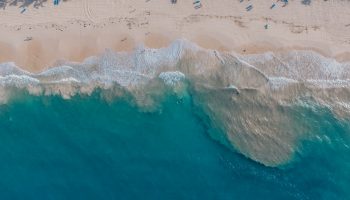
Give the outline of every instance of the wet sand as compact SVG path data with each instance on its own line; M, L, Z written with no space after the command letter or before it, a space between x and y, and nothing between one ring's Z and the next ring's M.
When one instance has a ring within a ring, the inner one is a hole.
M350 60L350 3L346 1L312 1L310 6L303 5L298 1L291 1L285 8L281 2L269 1L243 1L221 0L220 2L212 0L202 0L202 8L195 9L191 0L180 1L176 4L172 4L168 1L157 0L143 1L109 0L76 0L63 2L55 7L50 0L37 8L30 6L22 15L19 6L8 6L0 11L0 62L14 61L17 65L26 70L36 72L55 66L56 61L64 60L75 61L79 62L90 56L97 55L108 49L119 51L130 51L139 45L143 45L153 48L159 48L167 46L173 41L180 38L189 40L205 48L215 49L221 51L234 51L241 54L263 53L269 51L282 51L294 49L305 49L317 51L323 55L335 58L340 61ZM253 9L249 12L245 9L249 5L253 5ZM277 3L274 8L270 9L272 3ZM267 24L268 28L263 27Z

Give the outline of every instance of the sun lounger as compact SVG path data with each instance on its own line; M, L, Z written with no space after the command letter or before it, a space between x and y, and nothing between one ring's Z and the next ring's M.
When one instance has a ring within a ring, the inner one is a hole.
M22 15L26 10L26 8L23 8L21 12Z
M285 7L288 3L288 0L280 0L285 4L281 7Z
M202 4L198 4L200 5L197 5L193 8L198 9L202 7Z
M30 41L34 38L30 37L25 37L27 38L23 41Z
M248 5L250 6L246 7L246 10L249 11L253 9L253 6L252 5Z
M270 8L271 9L273 9L276 5L274 2Z
M201 3L199 2L201 1L197 1L193 2L193 4Z

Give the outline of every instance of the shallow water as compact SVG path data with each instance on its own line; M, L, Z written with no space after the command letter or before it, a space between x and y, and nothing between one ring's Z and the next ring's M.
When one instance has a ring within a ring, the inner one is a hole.
M287 165L273 168L264 166L245 157L213 139L215 133L207 133L212 128L192 103L190 97L179 99L172 95L166 95L159 108L151 112L142 111L127 98L101 98L101 92L96 92L90 96L75 96L67 101L58 96L32 96L22 91L6 104L0 105L0 199L350 199L350 156L349 143L350 123L346 121L339 121L326 109L295 108L295 119L303 122L311 133L304 133L310 136L301 141L292 162Z
M219 52L214 50L204 49L186 40L176 40L169 47L158 49L151 49L140 46L132 52L114 52L107 49L103 54L87 58L81 63L65 61L59 62L56 66L38 73L33 73L23 70L11 62L0 64L0 104L7 104L13 94L13 88L22 89L33 95L42 96L58 95L68 99L76 95L90 95L95 89L113 90L107 99L127 94L140 109L151 111L158 107L166 91L173 91L178 96L189 94L193 96L193 101L207 117L206 123L210 124L211 129L220 130L212 136L232 147L245 156L264 165L274 167L289 163L293 156L298 151L298 143L309 134L314 135L313 127L308 126L303 117L303 110L295 110L296 106L300 106L310 109L317 108L326 108L339 119L350 119L350 63L341 63L331 58L327 58L312 51L294 51L275 53L269 52L253 55L240 55L234 52ZM322 121L318 121L317 127L323 126Z

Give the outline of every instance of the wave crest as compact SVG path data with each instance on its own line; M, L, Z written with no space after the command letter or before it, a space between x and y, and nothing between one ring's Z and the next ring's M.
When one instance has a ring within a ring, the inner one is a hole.
M95 88L110 89L116 86L126 91L132 95L140 107L155 107L159 102L158 97L162 95L166 87L170 87L178 94L188 91L193 98L194 104L202 109L209 116L211 124L222 132L235 148L248 157L269 166L275 166L288 162L297 149L297 141L305 136L305 126L301 126L299 120L295 118L296 109L290 105L302 105L306 102L311 102L322 107L328 107L337 117L348 117L350 113L350 63L340 63L333 59L326 58L314 52L308 51L295 51L279 53L268 53L253 55L239 55L233 52L220 52L201 48L185 40L178 40L168 47L160 49L149 49L141 46L131 53L107 51L101 55L88 58L83 63L76 63L66 62L61 65L36 74L22 70L12 63L6 63L0 64L0 102L6 103L13 87L28 90L31 94L40 95L47 95L58 94L67 99L78 93L91 94Z

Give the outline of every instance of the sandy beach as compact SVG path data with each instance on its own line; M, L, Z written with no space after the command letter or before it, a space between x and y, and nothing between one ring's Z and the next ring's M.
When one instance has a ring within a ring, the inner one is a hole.
M101 99L111 102L115 99L127 98L140 112L155 113L162 112L163 101L170 94L178 99L177 104L186 99L203 113L206 122L215 132L213 137L226 146L233 148L245 156L264 165L272 167L288 164L300 151L301 140L322 140L324 134L317 135L320 128L329 122L323 117L325 113L337 120L350 119L350 1L346 1L248 0L178 0L175 4L167 0L66 0L54 5L52 1L24 1L30 4L23 7L22 1L0 2L0 105L10 105L23 91L36 98L60 96L64 99L93 96L101 90ZM305 118L310 112L319 111L315 117Z
M0 62L6 62L13 61L22 68L33 72L38 72L53 66L60 60L81 61L90 56L97 55L108 49L119 51L130 51L138 45L143 45L153 48L164 47L178 38L190 40L205 48L215 49L221 51L234 51L241 54L246 54L295 49L311 49L329 57L334 57L339 61L350 60L350 1L312 1L310 5L303 5L300 1L292 0L285 7L283 2L270 0L259 1L255 0L239 2L238 0L201 0L202 8L195 9L192 0L180 0L174 5L168 0L72 0L62 1L56 6L50 1L45 2L41 5L35 7L31 3L24 12L20 2L16 5L2 5L0 12ZM253 5L252 11L245 10L248 5Z

